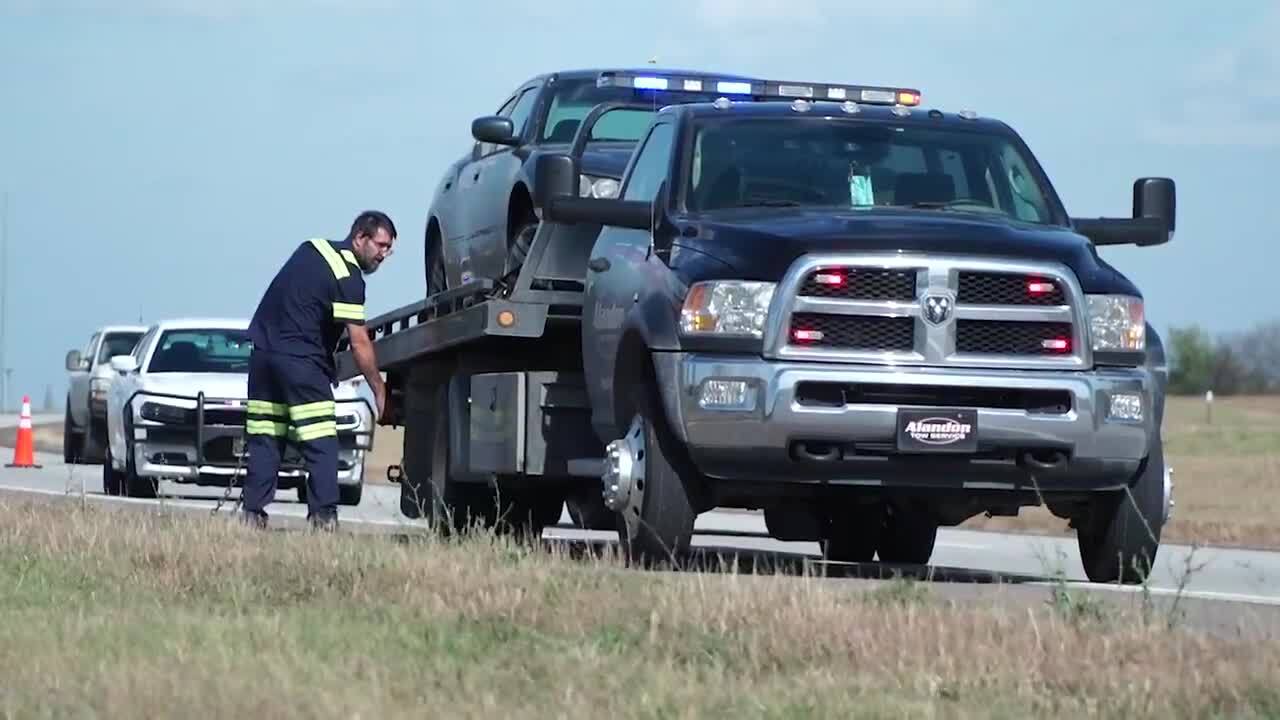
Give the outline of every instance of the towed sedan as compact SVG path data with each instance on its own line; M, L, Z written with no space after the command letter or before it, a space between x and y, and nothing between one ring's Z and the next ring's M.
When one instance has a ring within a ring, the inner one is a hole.
M150 327L131 354L112 357L112 368L119 374L109 392L107 416L108 436L103 482L105 494L156 498L160 481L215 487L242 486L247 464L245 425L249 359L252 347L248 334L248 320L182 319L162 322ZM359 380L341 383L334 389L339 446L339 474L340 504L359 505L363 487L365 458L372 445L374 428L372 402L359 392ZM284 450L277 488L297 490L300 502L306 500L305 463L293 442Z

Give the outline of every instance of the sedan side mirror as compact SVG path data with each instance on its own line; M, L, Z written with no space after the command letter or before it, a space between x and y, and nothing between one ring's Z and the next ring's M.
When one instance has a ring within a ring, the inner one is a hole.
M474 138L482 143L513 146L518 144L519 140L515 135L514 123L511 119L499 116L486 116L473 120L471 131Z
M66 370L73 372L84 369L84 364L82 355L79 350L72 350L67 353L65 357L65 366Z
M118 355L112 357L110 362L112 369L121 374L126 375L135 372L138 368L137 360L131 355Z

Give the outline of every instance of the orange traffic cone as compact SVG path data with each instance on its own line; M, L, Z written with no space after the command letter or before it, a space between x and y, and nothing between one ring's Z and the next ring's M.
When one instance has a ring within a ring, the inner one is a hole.
M24 396L14 453L13 462L5 467L41 468L34 461L33 434L30 401L29 396Z

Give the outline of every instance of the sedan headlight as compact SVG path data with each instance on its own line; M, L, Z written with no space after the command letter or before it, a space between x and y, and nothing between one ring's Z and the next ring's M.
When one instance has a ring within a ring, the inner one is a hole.
M611 199L616 197L620 186L619 181L612 178L599 177L584 174L580 176L580 184L579 193L581 197L589 197L605 199Z
M1145 350L1145 318L1143 301L1137 297L1118 295L1089 295L1087 299L1091 340L1093 350L1097 352L1140 352Z
M775 287L775 283L752 281L709 281L694 284L690 289L683 304L680 324L682 333L693 336L742 337L761 338Z

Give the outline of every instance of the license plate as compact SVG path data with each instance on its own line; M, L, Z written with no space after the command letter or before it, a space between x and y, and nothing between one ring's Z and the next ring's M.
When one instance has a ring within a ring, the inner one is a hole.
M977 411L972 409L904 409L898 411L897 424L897 446L899 451L915 453L971 453L976 451L978 434Z

